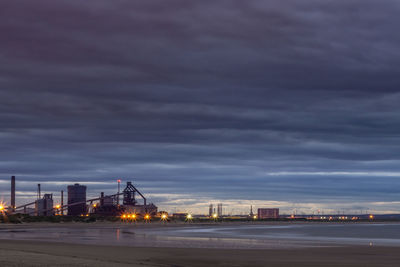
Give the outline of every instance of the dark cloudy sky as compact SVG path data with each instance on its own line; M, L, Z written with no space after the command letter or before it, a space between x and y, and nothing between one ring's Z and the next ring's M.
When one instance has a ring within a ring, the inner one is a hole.
M313 0L261 1L243 0L219 1L155 0L143 1L121 0L36 0L17 0L0 2L0 194L4 200L9 200L9 176L17 175L18 205L33 197L36 183L41 182L44 192L54 192L57 199L61 190L74 181L88 185L89 196L96 196L100 191L115 192L116 179L131 180L160 207L169 211L207 212L208 203L224 202L227 212L245 212L251 203L257 207L279 207L285 212L310 212L320 209L327 212L341 210L351 211L400 212L400 69L399 0Z

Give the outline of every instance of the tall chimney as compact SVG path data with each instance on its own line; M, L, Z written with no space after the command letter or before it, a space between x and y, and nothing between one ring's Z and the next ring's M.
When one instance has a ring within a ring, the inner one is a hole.
M11 179L11 208L14 213L15 210L15 190L16 192L15 183L15 176L12 176Z
M100 202L100 206L103 207L104 205L104 192L101 192Z
M64 192L65 191L61 190L61 215L64 215L63 209L64 203Z
M38 199L42 198L41 197L41 186L42 185L38 184Z

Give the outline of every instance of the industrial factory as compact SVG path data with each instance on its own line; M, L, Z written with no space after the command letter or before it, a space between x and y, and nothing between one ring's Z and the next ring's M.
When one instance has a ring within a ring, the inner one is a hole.
M116 194L106 195L102 191L99 197L95 198L87 199L87 186L76 183L67 187L67 200L64 204L64 190L61 191L60 204L55 204L53 198L53 194L41 194L41 185L37 184L37 195L36 200L22 205L16 206L16 179L13 175L11 178L11 196L10 205L0 205L0 209L5 211L9 214L25 214L35 216L54 216L58 215L79 216L99 215L102 216L122 216L125 214L133 214L139 217L153 216L157 214L157 207L152 203L148 203L146 198L131 182L127 182L125 187L120 193L120 186L121 180L118 180L118 189ZM122 204L119 203L122 196Z
M279 208L258 208L256 214L253 213L253 206L250 206L250 211L246 214L235 215L231 214L227 215L223 213L225 207L221 202L216 205L210 203L208 209L208 214L201 214L195 215L188 212L175 212L169 217L167 212L159 212L157 207L153 203L149 203L144 194L135 187L132 182L128 181L121 193L121 180L117 180L116 189L116 194L106 195L103 191L96 197L87 199L87 186L77 183L67 186L67 193L66 200L64 200L64 190L60 190L59 198L54 199L54 194L46 193L42 194L41 184L37 184L37 190L36 199L24 204L16 206L16 176L11 176L11 185L10 200L9 204L0 202L0 220L2 215L21 214L32 216L70 216L87 217L91 216L104 217L118 217L123 221L130 222L138 220L148 221L157 216L161 221L178 220L192 222L194 218L198 221L211 220L217 222L223 220L310 220L335 221L373 220L377 218L384 219L400 219L400 215L382 215L378 216L370 214L347 214L313 215L280 214Z

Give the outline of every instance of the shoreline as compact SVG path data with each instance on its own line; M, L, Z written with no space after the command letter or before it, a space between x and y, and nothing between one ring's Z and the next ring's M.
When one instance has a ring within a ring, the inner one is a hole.
M176 228L183 227L190 230L190 227L238 226L238 223L209 223L205 224L187 223L174 223L164 224L160 223L146 224L140 223L134 224L102 222L94 223L37 223L0 225L0 266L86 266L91 267L114 266L118 267L131 266L165 267L202 266L250 266L289 267L293 266L302 267L332 266L377 267L397 266L400 261L399 246L374 245L330 244L316 243L310 246L280 246L278 240L269 240L272 246L263 248L251 247L246 248L236 247L211 247L210 244L214 242L206 239L203 247L187 247L184 239L180 239L171 246L162 246L167 243L159 243L159 246L144 246L139 243L131 246L123 243L118 245L109 241L106 234L112 229L113 234L118 227L122 236L124 230L137 229L134 233L141 240L141 236L144 232L149 240L153 230L165 227ZM92 243L70 242L74 237L68 241L60 236L58 241L51 241L51 233L55 234L57 228L71 230L71 235L79 229L85 230L96 229L96 234L102 233L104 239L92 241ZM18 234L25 235L24 229L34 230L35 235L40 236L36 239L18 240L12 238L6 239L1 239L1 235L9 231L16 238ZM240 223L240 225L284 225L311 224L305 223L259 222L261 223ZM324 223L312 222L316 226ZM241 240L230 240L232 244ZM47 234L46 229L50 230ZM43 238L39 237L43 234Z
M215 222L213 221L205 222L203 221L199 222L171 221L167 222L157 221L146 222L140 221L136 222L108 221L82 222L77 221L67 222L33 222L11 223L0 223L0 228L11 226L20 226L29 225L36 226L34 225L41 226L45 225L47 226L56 225L54 226L65 225L88 225L86 226L95 225L130 225L150 227L155 226L207 226L230 225L314 225L322 225L333 224L331 225L340 224L338 225L347 224L349 225L354 224L400 224L400 221L386 220L388 221L306 221L298 220L300 221L293 220L295 221L219 221Z
M391 229L391 231L399 231L400 224L364 223L322 223L314 222L310 223L298 222L283 223L279 222L243 223L147 223L135 223L98 222L94 223L32 223L13 225L0 225L0 240L44 241L58 243L91 245L100 244L104 246L133 247L131 248L142 247L197 248L210 248L217 249L221 248L238 249L284 249L302 247L312 248L317 247L359 246L383 246L400 248L400 235L394 236L385 230L380 232L381 229Z
M93 245L72 244L38 241L0 240L0 262L5 266L119 266L250 266L301 266L372 266L397 266L400 259L398 248L388 247L348 246L324 248L261 249L243 250L196 248L158 248L128 247Z

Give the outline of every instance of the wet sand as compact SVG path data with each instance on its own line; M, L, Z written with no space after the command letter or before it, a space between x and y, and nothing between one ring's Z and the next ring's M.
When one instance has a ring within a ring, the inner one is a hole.
M327 243L304 241L297 243L290 240L282 241L262 237L268 241L266 245L256 242L256 247L248 245L254 245L252 238L249 244L246 230L246 235L242 236L244 229L250 229L250 225L236 224L220 224L217 231L208 231L215 228L216 224L200 225L175 225L147 224L129 225L116 223L74 224L41 224L7 225L0 225L0 266L138 266L274 266L301 266L399 266L400 258L400 246L376 245L372 243L349 244L337 242ZM291 231L298 228L286 227L294 224L266 223L263 232L269 229L275 231L276 226L283 226ZM239 226L239 231L235 228L235 235L224 237L227 226ZM396 230L398 226L394 225L385 226L391 231ZM377 226L372 229L381 235L381 226ZM223 238L215 237L218 232ZM317 223L313 229L320 229ZM259 231L257 224L254 230ZM166 233L170 237L163 237Z
M25 241L16 241L0 240L0 266L130 266L250 266L279 266L283 267L290 266L361 266L398 266L400 261L399 247L382 247L354 246L323 248L311 248L259 250L220 249L186 248L146 248L88 245Z
M93 245L101 244L111 246L153 247L192 248L248 249L282 249L306 247L364 246L391 246L400 248L400 223L394 223L298 223L272 223L268 222L253 224L234 223L202 224L177 224L173 223L163 224L155 222L150 224L140 223L135 224L119 223L104 223L100 222L91 224L79 223L62 223L58 224L38 223L14 225L0 225L0 239L71 243Z

